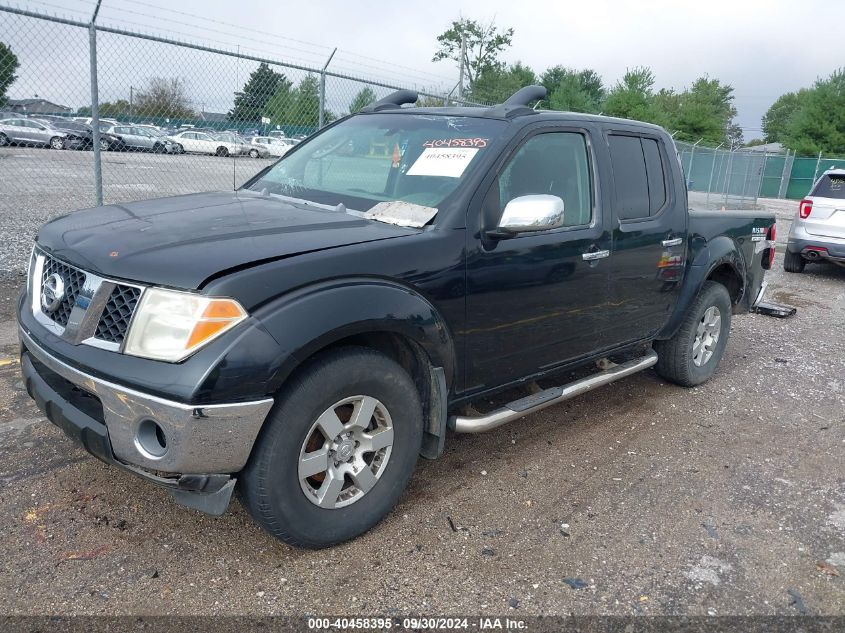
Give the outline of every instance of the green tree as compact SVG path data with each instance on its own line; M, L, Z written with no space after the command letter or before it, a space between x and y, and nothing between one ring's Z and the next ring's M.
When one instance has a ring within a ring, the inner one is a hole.
M473 83L469 96L471 101L492 104L501 103L522 87L535 84L538 80L534 71L521 62L517 62L507 68L501 67L490 67L479 75Z
M432 58L434 62L449 59L463 63L470 89L485 71L501 69L503 64L499 59L499 54L512 44L513 28L508 28L500 31L493 20L487 26L478 21L466 18L462 18L453 21L449 29L437 37L439 48ZM461 58L462 38L465 38L466 45L463 60Z
M285 114L284 124L311 127L317 127L319 123L320 100L319 95L319 83L317 78L310 74L303 78L298 86L290 91L289 104ZM330 122L336 118L332 112L324 110L324 123Z
M732 123L737 111L733 104L733 88L729 85L722 84L719 80L702 77L695 81L690 89L678 95L677 107L674 111L666 112L664 103L655 108L657 121L676 131L675 139L694 142L702 138L705 145L717 145L721 143L730 142L735 145L741 142L743 132Z
M260 63L257 69L251 73L249 78L241 91L235 92L234 107L228 114L229 120L240 122L259 122L266 105L275 93L280 83L287 80L284 75L273 70L265 63Z
M648 67L636 67L627 70L622 79L610 90L602 108L604 113L611 116L650 122L654 122L657 118L653 100L654 75Z
M281 125L288 122L289 113L293 103L294 97L292 90L292 83L284 76L278 83L275 91L265 104L261 116L269 118L272 125Z
M781 142L785 131L792 118L800 108L804 99L808 93L808 89L802 89L797 92L791 92L781 95L769 108L762 118L762 127L764 134L764 138L767 143L777 142Z
M356 94L349 106L349 113L353 114L359 111L377 99L375 92L369 87L364 87Z
M845 154L845 66L835 71L827 79L818 79L801 100L800 107L789 120L782 138L784 145L800 154L816 154L820 152L830 154Z
M7 90L18 77L14 74L19 66L18 59L9 46L0 41L0 106L4 105L7 100Z
M578 112L599 113L605 95L605 91L601 77L593 69L586 69L578 71L558 65L548 69L540 76L540 83L547 88L549 107L554 110L561 110Z

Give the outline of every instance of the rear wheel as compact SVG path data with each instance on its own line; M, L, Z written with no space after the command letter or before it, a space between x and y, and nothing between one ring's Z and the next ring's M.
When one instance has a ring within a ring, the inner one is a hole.
M249 152L249 156L253 158L259 158L259 153L257 149L251 149Z
M108 141L104 139L101 139L99 143L100 149L102 151L108 151L110 147Z
M176 155L177 154L184 154L185 152L183 146L180 144L175 144L174 146Z
M223 146L217 148L216 152L215 152L217 156L224 157L228 157L229 153L227 148Z
M413 472L422 442L422 408L413 381L401 366L379 352L366 348L349 347L327 353L313 360L288 383L268 418L241 479L241 494L247 508L258 523L274 536L293 545L315 548L330 546L362 534L381 520L397 503Z
M9 138L4 134L0 132L0 147L2 147L6 146L10 144Z
M802 257L800 253L793 253L786 249L784 257L784 271L792 273L803 273L807 261Z
M654 342L654 348L658 355L656 370L661 376L670 381L683 386L690 387L703 383L713 375L721 359L728 341L731 319L731 300L727 289L719 283L707 281L688 310L680 327L675 336L668 340Z
M53 137L50 141L50 147L53 149L60 150L64 148L64 140L60 137Z

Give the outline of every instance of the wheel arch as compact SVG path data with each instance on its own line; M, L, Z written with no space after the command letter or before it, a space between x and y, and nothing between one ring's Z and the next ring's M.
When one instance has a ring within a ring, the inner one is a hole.
M687 310L698 295L706 281L714 281L727 287L733 307L739 305L745 293L746 285L746 263L732 239L726 236L720 236L712 240L695 254L693 261L686 271L682 289L673 313L668 322L655 338L661 340L671 338L677 331Z
M255 313L270 334L279 344L279 363L274 369L268 383L268 393L277 393L292 374L317 355L335 349L350 346L369 347L386 355L408 371L420 394L426 428L423 456L433 458L442 453L449 388L454 384L456 364L453 338L444 319L430 302L411 288L392 282L365 278L336 280L303 289L260 308Z

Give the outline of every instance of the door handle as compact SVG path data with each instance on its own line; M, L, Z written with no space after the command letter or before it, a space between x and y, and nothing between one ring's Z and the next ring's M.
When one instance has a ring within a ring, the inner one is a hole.
M582 256L583 260L588 261L592 261L609 257L611 251L607 250L601 250L597 251L583 253Z
M667 239L662 241L662 245L665 247L669 247L681 245L683 242L683 238L674 238L672 239Z

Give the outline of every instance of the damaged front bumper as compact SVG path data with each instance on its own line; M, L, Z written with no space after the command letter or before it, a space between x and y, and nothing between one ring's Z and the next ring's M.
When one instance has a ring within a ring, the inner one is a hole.
M38 345L26 331L19 329L22 346L21 367L27 391L50 420L83 446L91 454L108 463L130 471L158 485L168 488L178 503L212 514L222 514L228 505L236 480L233 475L244 467L261 426L273 403L272 399L241 403L196 406L174 402L128 389L80 371L54 357Z

